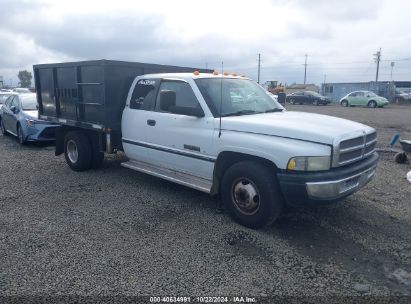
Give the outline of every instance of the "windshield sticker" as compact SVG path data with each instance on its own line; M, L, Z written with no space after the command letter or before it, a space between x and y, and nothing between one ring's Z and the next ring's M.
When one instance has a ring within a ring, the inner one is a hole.
M155 80L151 80L143 79L141 80L139 80L137 84L143 85L147 85L154 86L155 84Z

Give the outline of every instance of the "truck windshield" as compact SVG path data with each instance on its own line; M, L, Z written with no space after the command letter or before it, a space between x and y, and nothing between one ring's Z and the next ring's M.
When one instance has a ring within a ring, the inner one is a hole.
M214 117L234 116L283 111L284 108L266 93L265 90L255 83L247 79L227 78L202 78L194 80L197 85L212 113Z

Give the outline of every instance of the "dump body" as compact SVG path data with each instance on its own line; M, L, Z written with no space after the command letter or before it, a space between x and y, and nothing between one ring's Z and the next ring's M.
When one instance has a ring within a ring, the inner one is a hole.
M87 129L102 130L110 129L115 138L121 137L121 116L130 86L137 75L170 72L194 72L195 68L121 61L103 60L88 61L33 65L36 90L39 107L39 115L41 119L60 123L62 125L74 126ZM209 70L200 70L204 72Z

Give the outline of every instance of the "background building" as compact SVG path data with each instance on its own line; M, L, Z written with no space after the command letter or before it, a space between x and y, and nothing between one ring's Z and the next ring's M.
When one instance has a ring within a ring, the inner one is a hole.
M320 89L317 85L313 84L291 84L293 85L286 86L285 91L286 95L291 94L295 92L306 91L313 91L318 93Z

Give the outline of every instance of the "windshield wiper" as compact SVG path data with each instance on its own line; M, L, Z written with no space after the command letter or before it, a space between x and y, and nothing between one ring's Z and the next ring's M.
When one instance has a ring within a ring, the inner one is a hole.
M280 108L272 108L274 109L269 109L264 112L265 113L281 112L284 110Z
M221 115L221 117L233 116L237 116L249 114L252 114L259 113L253 110L241 110L239 111L234 112Z

